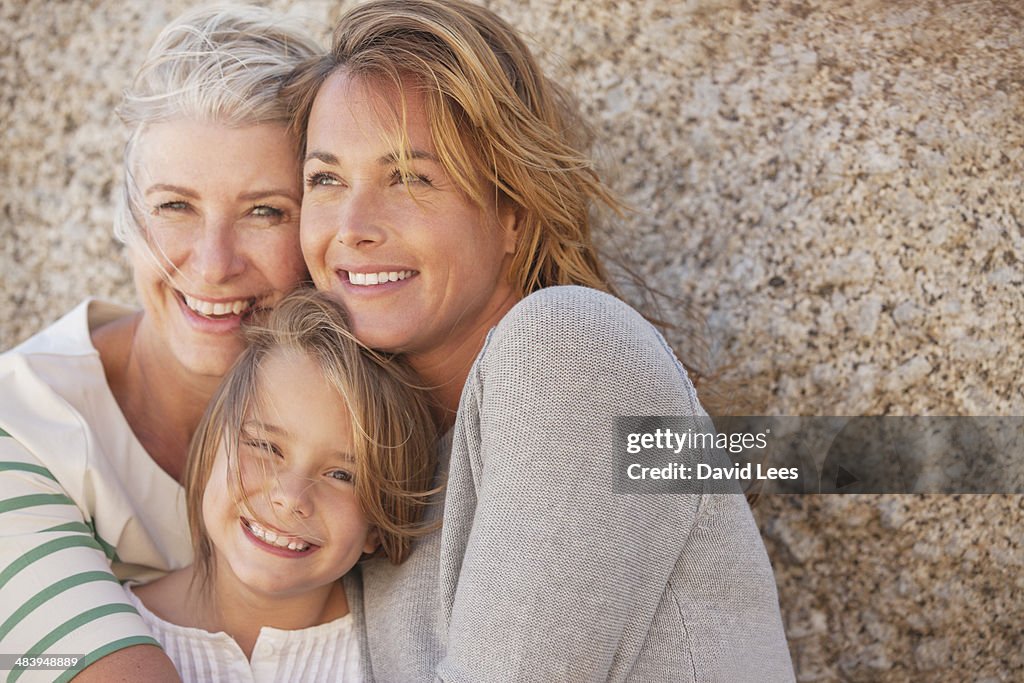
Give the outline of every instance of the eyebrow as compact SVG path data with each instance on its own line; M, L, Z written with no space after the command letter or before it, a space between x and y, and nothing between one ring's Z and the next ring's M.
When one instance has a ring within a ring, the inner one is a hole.
M285 429L272 424L270 424L254 420L243 422L242 427L242 431L249 429L254 429L258 431L264 431L272 434L281 435L288 435L288 431Z
M327 152L316 151L312 151L305 156L304 163L316 159L328 164L334 165L338 165L339 161L338 157ZM440 163L439 159L435 154L421 150L412 150L408 152L408 157L412 160L425 160ZM397 163L399 158L396 153L392 153L379 157L377 161L378 165L388 165Z
M271 197L285 197L297 203L301 203L301 201L295 197L293 193L283 188L277 189L255 191L241 194L238 198L245 201L256 201Z
M267 190L260 190L239 194L238 199L242 201L256 201L272 197L284 197L296 203L302 203L290 190L282 188L275 188ZM199 194L188 188L169 184L157 183L146 189L145 195L164 191L176 193L194 199L199 199Z
M145 196L155 192L164 191L177 193L191 198L198 199L198 194L192 190L181 186L161 183L157 183L149 187L145 190Z

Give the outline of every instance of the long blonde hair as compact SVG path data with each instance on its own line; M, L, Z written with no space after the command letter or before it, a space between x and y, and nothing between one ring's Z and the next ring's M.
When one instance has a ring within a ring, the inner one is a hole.
M613 290L592 243L590 208L595 203L618 209L619 203L601 181L586 151L591 135L570 95L543 74L532 54L512 27L490 10L459 0L376 0L352 8L338 21L329 54L299 71L284 91L292 97L296 134L303 135L317 90L329 75L339 70L368 81L393 85L400 94L408 87L418 87L425 97L431 132L438 156L461 190L480 208L493 208L497 202L508 202L518 210L520 235L509 276L521 296L551 285L578 284L609 292Z
M240 478L237 447L244 422L258 404L258 380L262 363L272 352L298 352L312 359L321 372L320 379L336 391L348 410L337 419L351 421L354 446L356 495L369 523L379 531L381 553L396 565L407 557L412 539L433 529L419 524L434 473L436 429L423 395L414 388L413 375L400 358L385 357L363 347L349 331L344 310L326 294L304 289L288 294L268 315L264 322L247 326L244 335L248 345L213 397L192 440L185 473L186 504L194 548L197 579L208 585L214 553L202 516L202 501L218 451L225 448L235 476Z
M329 76L338 71L391 89L402 96L396 115L405 117L404 94L414 90L424 97L433 142L441 162L462 191L481 209L515 208L519 235L508 278L520 296L554 285L581 285L622 297L601 260L593 239L594 217L603 209L621 216L625 207L599 177L589 151L594 135L580 114L578 104L564 89L544 75L532 53L514 29L492 11L464 0L371 0L347 11L335 28L329 53L298 68L282 91L293 111L293 130L305 146L306 127L319 88ZM680 359L691 374L707 409L721 413L736 399L698 359L707 347L702 318L686 303L650 288L624 258L614 262L635 302L649 321L684 338ZM402 164L408 164L408 139L395 140L395 155Z

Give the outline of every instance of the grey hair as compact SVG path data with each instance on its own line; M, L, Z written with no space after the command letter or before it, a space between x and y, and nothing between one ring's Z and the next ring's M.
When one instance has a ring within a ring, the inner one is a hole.
M132 83L124 92L117 114L131 129L124 153L124 182L115 219L114 234L122 243L136 244L142 237L141 198L133 173L137 145L147 126L179 118L238 127L267 123L287 124L291 118L287 104L279 95L280 86L298 65L322 55L323 50L311 36L311 31L296 20L259 7L236 5L220 5L187 11L163 29L145 58ZM296 139L296 154L301 153Z

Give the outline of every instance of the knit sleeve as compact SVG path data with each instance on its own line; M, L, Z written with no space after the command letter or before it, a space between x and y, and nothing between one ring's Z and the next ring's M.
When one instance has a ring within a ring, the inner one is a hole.
M17 667L7 673L6 681L67 681L80 669L119 649L142 644L157 645L111 571L112 547L96 535L90 523L47 468L16 440L0 430L0 651L5 654L79 658L78 669L70 671L24 669Z
M451 566L454 575L440 578L449 605L446 657L438 670L444 681L606 681L613 670L630 672L633 663L620 661L623 656L636 656L663 609L670 579L691 534L705 497L698 495L627 495L613 491L613 436L616 416L704 415L688 377L661 337L638 313L612 297L580 287L559 287L533 294L513 309L492 333L469 378L460 406L442 542L442 567ZM692 669L682 628L674 633L682 666ZM468 468L455 463L456 453L467 453ZM464 491L473 491L476 501L462 500ZM690 672L673 680L691 680Z

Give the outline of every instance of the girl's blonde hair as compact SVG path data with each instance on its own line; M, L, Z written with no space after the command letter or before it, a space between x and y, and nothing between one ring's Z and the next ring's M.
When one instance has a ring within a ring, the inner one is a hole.
M280 97L280 87L298 65L321 55L323 50L310 37L310 30L295 20L259 7L216 5L186 12L162 30L126 91L117 112L130 131L124 154L124 180L115 221L115 236L125 244L143 246L142 201L133 173L138 143L148 125L181 118L236 127L270 123L287 124L290 120L288 106Z
M355 493L370 525L378 530L380 541L379 551L396 565L407 557L412 539L433 529L420 523L435 469L436 427L424 397L415 389L411 372L399 358L385 357L362 346L350 332L343 308L325 294L302 288L283 298L262 322L247 326L244 333L248 346L227 375L204 414L191 445L185 473L186 504L195 555L196 578L208 586L214 553L202 517L202 500L218 451L224 447L237 485L241 485L238 446L243 424L259 406L258 383L262 363L273 353L298 352L311 359L321 372L317 378L296 378L296 381L323 381L336 391L348 410L336 418L352 423Z

